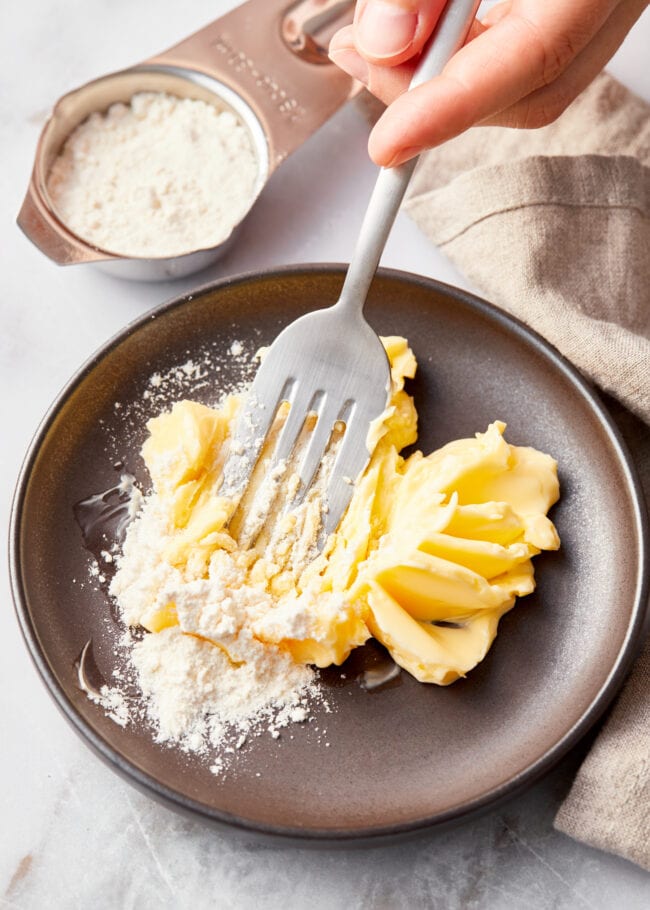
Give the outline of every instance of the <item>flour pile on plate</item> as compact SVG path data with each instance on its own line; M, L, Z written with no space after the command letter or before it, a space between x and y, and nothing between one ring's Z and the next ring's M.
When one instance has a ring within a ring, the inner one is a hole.
M150 726L157 741L206 758L214 774L226 772L231 757L253 736L267 736L277 740L292 725L311 721L313 708L330 711L324 693L318 687L314 668L296 663L285 651L264 645L245 631L257 606L247 590L237 589L237 578L221 571L219 580L207 579L188 587L174 567L160 561L160 548L170 533L154 493L144 497L131 476L124 473L115 490L122 493L126 518L132 517L124 543L99 552L89 568L89 583L102 585L113 597L126 624L115 649L125 670L113 670L111 683L95 688L86 677L85 664L93 652L84 648L79 667L79 683L90 699L101 707L112 721L123 727L133 724ZM151 414L168 408L178 397L208 386L208 375L222 373L220 358L207 351L201 356L152 374L141 398L128 406L115 402L127 432L137 431ZM177 626L147 635L129 625L152 589L164 587L180 609L203 611L205 620L216 619L222 637L228 623L237 635L237 660L233 662L224 651L198 636L183 634ZM258 364L237 340L229 348L229 370L238 376L235 385L240 390L246 387ZM326 729L314 730L319 741L324 741ZM90 499L107 498L105 492Z
M179 615L191 615L194 627L205 633L205 638L186 634L176 625L127 643L130 662L137 676L138 685L147 702L147 716L156 728L158 741L178 743L185 751L203 751L222 746L235 735L237 741L261 725L274 736L290 723L306 721L315 700L324 701L316 685L316 673L311 667L296 663L287 652L259 641L250 630L263 607L263 593L243 584L242 573L224 556L209 578L186 583L178 569L160 561L161 544L173 540L157 496L151 494L128 531L122 555L117 559L118 569L109 591L116 598L125 621L132 626L142 604L151 600L152 591L163 592L164 599L174 604ZM213 644L210 634L228 643L228 651Z

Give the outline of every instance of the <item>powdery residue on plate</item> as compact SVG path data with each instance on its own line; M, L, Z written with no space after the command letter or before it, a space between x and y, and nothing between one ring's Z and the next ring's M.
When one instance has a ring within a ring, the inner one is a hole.
M254 377L259 363L255 350L247 350L242 341L234 340L225 349L222 341L213 342L193 351L186 350L184 358L172 363L152 363L150 373L135 397L130 402L117 399L113 402L113 410L120 423L120 434L112 434L107 438L106 451L108 457L126 462L125 451L129 451L132 455L134 446L139 448L140 443L132 442L141 436L147 420L169 409L177 401L183 398L196 398L200 395L207 405L217 407L228 394L246 390ZM100 424L106 426L106 421L100 420ZM192 295L188 295L188 302L192 301Z
M109 592L121 621L125 623L114 651L124 670L114 670L112 682L95 688L85 678L83 664L90 652L85 648L80 661L79 682L88 696L119 726L144 725L150 729L156 742L200 757L214 774L225 774L245 744L258 735L280 740L283 729L310 721L315 706L329 711L314 668L296 663L286 651L255 639L250 627L268 605L256 603L255 598L269 596L242 585L233 567L220 566L217 580L203 579L187 585L176 568L160 560L160 542L169 532L154 495L144 497L132 482L133 498L138 513L129 526L125 542L99 542L88 572L88 581L106 589L107 575L111 577ZM114 402L126 427L126 436L175 401L213 383L222 368L216 356L206 351L202 355L151 373L141 400L126 404ZM142 602L150 602L154 591L174 602L180 615L196 627L196 634L184 634L177 625L152 634L133 627L141 613ZM227 355L237 368L239 390L245 388L257 366L240 341L231 342ZM234 390L229 386L215 400Z

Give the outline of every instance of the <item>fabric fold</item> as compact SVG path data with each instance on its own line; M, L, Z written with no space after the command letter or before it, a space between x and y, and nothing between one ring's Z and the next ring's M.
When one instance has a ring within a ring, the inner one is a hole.
M631 155L536 155L513 162L478 166L441 185L435 149L424 158L415 188L406 203L406 210L425 232L490 301L518 317L540 333L595 383L619 400L645 421L650 422L650 167ZM435 170L438 186L426 189L425 174Z

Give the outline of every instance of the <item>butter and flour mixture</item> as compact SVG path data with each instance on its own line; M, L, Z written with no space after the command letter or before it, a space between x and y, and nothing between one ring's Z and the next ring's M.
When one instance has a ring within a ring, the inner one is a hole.
M309 720L315 700L324 699L316 668L342 664L352 650L373 637L383 644L397 665L424 683L447 685L470 672L489 650L502 615L535 586L532 558L543 549L557 549L560 540L546 512L559 496L556 465L549 455L505 442L505 424L496 421L472 438L453 441L431 454L399 455L417 436L417 413L403 384L416 372L415 358L403 337L383 338L392 368L392 395L368 467L358 481L346 515L321 552L316 548L328 471L327 458L314 488L296 510L284 508L295 490L298 453L284 466L280 484L265 483L275 441L289 410L281 407L251 482L251 489L239 506L219 492L241 394L227 395L218 408L183 399L147 423L149 435L141 451L154 486L128 530L110 588L125 624L130 666L158 740L195 752L218 752L212 759L215 773L248 734L261 732L277 737L288 724ZM108 687L100 696L118 723L123 718L114 691Z
M129 656L160 742L178 742L186 751L201 752L237 741L264 722L264 728L273 734L290 722L306 720L314 700L324 701L315 685L315 672L310 667L298 664L285 651L267 646L253 635L254 622L268 610L268 597L262 590L246 585L244 575L224 552L211 566L208 577L189 580L186 573L161 559L160 550L172 537L164 507L155 494L146 500L141 512L129 531L110 592L118 599L124 621L131 627L146 622L142 605L165 601L169 615L156 617L157 634L149 634L129 645ZM180 623L166 625L172 618Z
M144 92L134 95L129 104L114 103L106 113L94 113L70 134L47 179L47 190L56 213L70 230L100 249L129 257L170 257L214 246L225 240L249 209L256 187L258 163L248 131L232 112L218 109L201 100L179 98L164 93Z

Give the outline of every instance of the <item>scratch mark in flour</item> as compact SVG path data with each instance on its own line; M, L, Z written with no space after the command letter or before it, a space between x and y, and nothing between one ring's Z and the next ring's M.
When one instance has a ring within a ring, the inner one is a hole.
M515 842L519 843L529 852L546 868L576 897L586 906L592 910L597 910L597 908L574 888L556 869L510 826L502 819L504 827L510 834Z
M159 875L161 879L173 896L176 896L176 892L170 880L158 858L157 854L152 843L143 826L140 817L127 794L125 798L131 812L147 848L149 851L154 862Z

